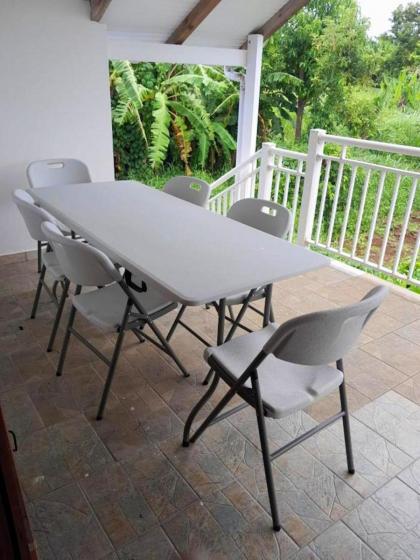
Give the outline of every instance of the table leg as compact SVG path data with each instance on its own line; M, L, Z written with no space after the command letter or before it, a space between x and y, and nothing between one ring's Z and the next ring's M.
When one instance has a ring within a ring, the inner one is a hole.
M264 312L263 327L266 327L269 323L271 319L271 314L272 292L273 286L274 285L270 284L265 287L265 297Z

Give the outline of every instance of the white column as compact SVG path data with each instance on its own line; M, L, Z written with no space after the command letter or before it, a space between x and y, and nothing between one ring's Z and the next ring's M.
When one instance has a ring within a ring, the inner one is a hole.
M236 164L238 165L249 157L255 152L257 135L260 86L263 45L263 35L248 35L247 47L246 74L243 83L240 84L240 97L238 121L237 147ZM252 196L251 187L252 181L247 181L247 185L244 191L247 196ZM241 173L242 176L246 175L251 171L251 167Z
M276 147L274 143L268 142L264 142L262 145L262 150L260 164L259 182L258 197L263 199L270 200L271 198L271 194L273 178L273 171L274 157L273 148Z
M311 238L314 220L319 183L321 172L324 143L325 143L321 136L325 135L326 131L321 129L312 129L309 136L307 160L306 163L305 174L298 228L297 243L304 246Z

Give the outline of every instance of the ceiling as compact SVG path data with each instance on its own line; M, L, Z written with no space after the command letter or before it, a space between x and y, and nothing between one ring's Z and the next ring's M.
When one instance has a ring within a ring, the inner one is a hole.
M258 31L282 8L297 11L302 4L302 0L222 0L210 2L212 8L203 20L194 29L189 31L185 40L179 41L188 46L202 46L232 48L238 48L242 46L250 33ZM142 42L166 43L183 21L197 6L197 0L113 0L107 3L107 7L100 21L106 24L110 32L135 33Z

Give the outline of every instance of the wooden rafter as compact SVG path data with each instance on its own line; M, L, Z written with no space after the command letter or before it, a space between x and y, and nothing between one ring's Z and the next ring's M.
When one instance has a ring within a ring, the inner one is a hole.
M99 22L102 18L104 14L111 2L111 0L90 0L90 17L92 21Z
M222 0L199 0L197 4L174 31L166 41L169 44L183 44L185 41Z
M251 32L254 34L259 34L263 35L265 40L273 34L293 16L297 12L302 8L309 3L309 0L288 0L276 13L259 28ZM246 48L248 42L245 42L240 48Z

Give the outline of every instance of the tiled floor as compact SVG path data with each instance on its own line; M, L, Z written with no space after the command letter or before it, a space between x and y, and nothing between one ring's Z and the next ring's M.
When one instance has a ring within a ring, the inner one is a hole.
M44 353L55 308L44 300L36 321L28 319L36 278L34 260L0 265L0 397L9 427L16 432L20 448L15 457L41 559L166 560L272 559L293 560L420 560L420 298L393 293L369 324L357 347L346 360L349 401L353 412L352 431L357 474L347 475L341 424L333 426L274 461L274 475L283 530L277 535L271 531L264 477L253 410L247 409L209 429L200 441L186 449L180 446L183 422L204 389L200 383L206 373L201 344L179 328L173 344L192 374L189 379L181 378L168 359L147 344L140 345L128 335L104 420L98 423L94 417L106 370L94 355L73 340L62 379L54 375L58 352ZM352 276L331 267L276 285L273 295L278 322L297 314L355 301L373 285L370 276ZM273 448L289 440L339 408L335 394L315 404L310 410L281 421L269 421L269 438ZM215 313L191 308L188 320L205 334L215 339ZM106 351L112 350L112 339L82 323L82 328Z

